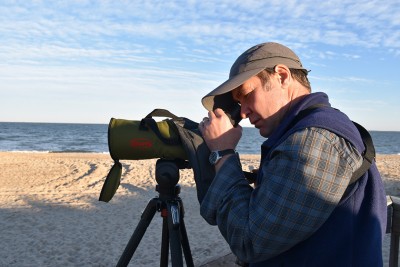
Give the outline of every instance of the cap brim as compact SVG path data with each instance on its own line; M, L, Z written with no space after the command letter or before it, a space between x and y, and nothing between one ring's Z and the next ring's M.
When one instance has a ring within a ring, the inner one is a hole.
M258 68L243 72L229 79L223 83L215 89L202 98L202 103L205 108L210 111L232 103L232 98L230 95L226 97L226 101L231 103L221 103L221 98L218 104L214 101L215 96L226 94L230 92L235 89L241 85L247 80L261 72L261 71L265 69L264 67L262 68Z

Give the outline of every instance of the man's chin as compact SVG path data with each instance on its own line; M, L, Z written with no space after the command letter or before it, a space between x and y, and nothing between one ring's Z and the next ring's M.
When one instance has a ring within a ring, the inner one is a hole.
M252 125L259 130L260 135L267 138L270 134L270 132L268 128L264 127L262 126L264 126L262 122L260 121L262 120L258 120Z
M270 130L265 128L266 127L256 127L259 131L260 135L266 138L267 138L271 135L271 131Z

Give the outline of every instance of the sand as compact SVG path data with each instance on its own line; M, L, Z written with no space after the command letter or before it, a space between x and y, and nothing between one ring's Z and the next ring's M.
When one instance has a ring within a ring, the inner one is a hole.
M132 234L148 201L159 195L155 190L155 170L156 160L123 161L123 177L117 193L109 203L99 202L98 198L105 178L113 162L108 154L60 153L36 153L0 152L0 266L115 266ZM192 170L180 170L181 197L185 208L185 223L195 266L233 266L235 258L216 227L208 225L200 216ZM162 219L157 211L131 261L129 266L159 266L162 225ZM400 155L378 155L377 162L385 183L387 194L400 196ZM258 166L258 156L248 155L241 155L243 167L247 170ZM384 248L385 266L388 258L388 237L386 235Z

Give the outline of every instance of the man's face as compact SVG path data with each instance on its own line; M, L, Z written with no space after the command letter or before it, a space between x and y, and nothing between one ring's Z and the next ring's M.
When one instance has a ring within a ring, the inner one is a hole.
M248 118L253 125L258 128L262 136L267 137L273 132L282 120L284 113L283 108L288 102L287 90L283 89L279 80L279 74L273 74L270 78L270 82L264 87L259 77L255 76L249 79L239 87L232 91L233 99L241 104L241 114L242 118Z

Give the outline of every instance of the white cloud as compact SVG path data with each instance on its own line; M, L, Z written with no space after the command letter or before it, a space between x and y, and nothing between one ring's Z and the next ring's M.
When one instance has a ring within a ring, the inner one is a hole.
M352 61L361 61L366 55L384 59L381 63L392 62L400 57L400 15L400 5L395 0L385 1L370 0L366 1L339 0L316 2L311 0L265 1L250 0L236 1L227 0L155 1L105 1L55 1L1 1L0 6L0 45L0 94L6 93L11 97L12 92L5 92L5 88L23 91L34 97L33 89L39 99L57 92L92 95L95 103L106 103L113 89L128 99L121 100L120 107L128 111L131 92L139 88L141 92L136 109L145 108L146 99L153 97L154 104L173 103L175 107L187 109L194 98L199 112L203 111L198 99L226 78L232 63L240 53L254 44L267 41L277 41L288 45L312 66L325 69L338 62L348 64ZM350 73L347 77L338 77L333 73L316 75L313 79L319 83L349 83L355 87L372 83L369 77L363 77ZM187 99L182 104L171 96L184 92ZM64 96L71 101L73 96Z
M390 42L384 43L386 34L390 34L399 24L399 19L389 13L394 14L400 9L395 1L373 1L352 3L354 1L332 1L316 4L312 1L293 1L287 2L283 5L277 2L261 4L259 0L257 5L252 1L245 1L235 4L230 1L221 1L217 3L210 1L199 1L185 6L178 2L153 1L149 2L127 1L104 1L91 4L76 2L69 4L62 2L47 8L48 3L31 7L22 8L16 6L2 9L2 35L9 36L15 30L17 42L19 37L28 39L53 37L69 42L86 38L99 38L101 42L107 37L126 37L125 43L138 38L152 38L156 40L170 40L191 38L200 41L214 40L217 36L222 43L208 42L209 47L222 46L226 49L238 40L242 40L246 37L255 38L254 33L273 39L282 37L289 42L299 39L303 42L318 42L335 45L354 44L364 46L375 46L379 45L398 46L400 40L396 39ZM278 25L275 31L267 30L270 25ZM35 12L28 12L31 8L35 8Z

